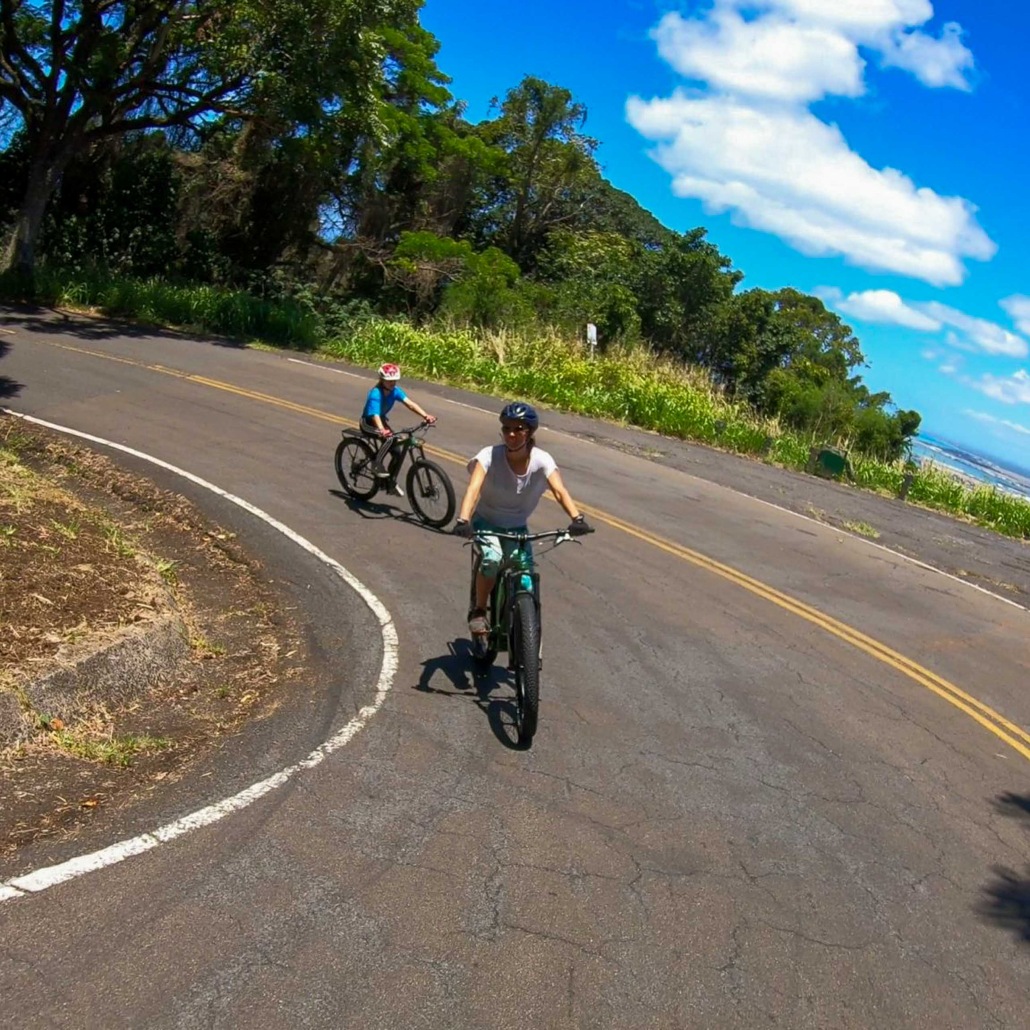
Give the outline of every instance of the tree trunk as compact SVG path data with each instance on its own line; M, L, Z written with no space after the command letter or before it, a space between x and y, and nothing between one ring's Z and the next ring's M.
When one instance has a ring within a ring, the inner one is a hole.
M33 161L29 171L27 187L14 222L14 230L4 257L4 269L16 271L25 276L31 276L35 268L36 250L43 221L47 207L62 173L70 157L70 150L55 154L46 154L38 157Z

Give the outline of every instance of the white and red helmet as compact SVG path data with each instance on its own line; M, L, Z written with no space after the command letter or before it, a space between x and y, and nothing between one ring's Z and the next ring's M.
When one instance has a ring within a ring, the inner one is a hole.
M400 367L392 363L383 363L378 370L378 375L381 380L388 381L398 381L401 377Z

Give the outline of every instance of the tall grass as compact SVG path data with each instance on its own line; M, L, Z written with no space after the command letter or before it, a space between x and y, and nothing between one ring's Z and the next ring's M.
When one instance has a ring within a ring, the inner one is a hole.
M705 376L674 361L657 358L642 349L616 348L592 361L581 346L552 331L539 331L531 335L506 332L478 334L466 329L420 329L401 323L374 321L356 327L345 337L327 341L321 349L332 355L372 367L388 356L404 364L406 370L423 376L486 389L498 395L527 398L572 412L620 421L675 436L716 444L747 453L759 453L775 427L746 406L726 400Z
M247 293L197 285L174 285L159 279L140 281L92 270L71 273L42 266L35 275L35 299L52 304L93 308L109 314L313 350L373 368L387 358L402 363L408 372L509 397L533 400L572 412L616 421L765 458L784 467L805 470L812 446L828 442L786 430L747 406L727 399L703 372L654 356L643 348L613 348L591 360L581 343L547 330L482 332L450 327L417 328L403 322L372 319L353 322L345 332L328 339L318 314L299 302L262 300ZM1030 540L1030 502L988 486L970 486L938 466L883 462L867 456L851 455L851 480L855 485L898 497L909 474L908 500L924 506L956 514L1010 536ZM0 276L0 294L12 296L14 279Z
M643 349L615 348L591 361L582 345L554 333L475 333L466 329L443 328L419 329L403 323L372 321L355 327L348 335L324 342L321 351L372 368L388 357L405 365L407 371L430 378L489 390L494 394L538 401L572 412L619 421L672 436L704 442L743 454L760 455L777 464L799 470L807 469L812 446L827 442L782 428L776 420L762 419L749 406L731 402L718 391L704 373L670 360L656 358ZM853 454L849 462L853 484L893 496L899 495L909 474L908 500L924 506L962 516L1004 534L1030 540L1030 502L988 486L970 486L938 466L885 461Z
M43 265L34 272L33 298L41 303L98 310L111 316L133 318L157 324L210 332L247 340L263 340L288 346L313 350L320 338L320 321L313 312L294 302L264 300L241 290L230 290L204 285L176 285L158 278L143 280L111 275L96 269L86 269L69 273ZM0 292L11 296L11 279L0 283Z

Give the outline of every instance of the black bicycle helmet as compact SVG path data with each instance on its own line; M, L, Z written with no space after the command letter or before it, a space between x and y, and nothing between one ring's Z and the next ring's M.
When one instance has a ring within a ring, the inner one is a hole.
M524 422L533 432L539 427L539 418L537 413L531 405L523 402L511 402L504 407L500 414L501 421L508 420Z

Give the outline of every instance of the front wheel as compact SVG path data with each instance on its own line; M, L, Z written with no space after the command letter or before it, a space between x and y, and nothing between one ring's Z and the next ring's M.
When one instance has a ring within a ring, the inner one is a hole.
M540 629L536 604L532 594L520 591L515 600L512 652L515 676L517 732L520 744L527 747L531 744L538 722L540 663Z
M368 500L377 492L379 484L373 472L375 454L370 446L362 439L352 436L345 436L339 443L335 453L334 464L336 474L341 485L348 494L359 500Z
M455 492L449 478L442 468L424 458L417 458L413 462L408 472L406 483L411 506L421 521L432 527L441 528L450 522L454 514L456 506Z

